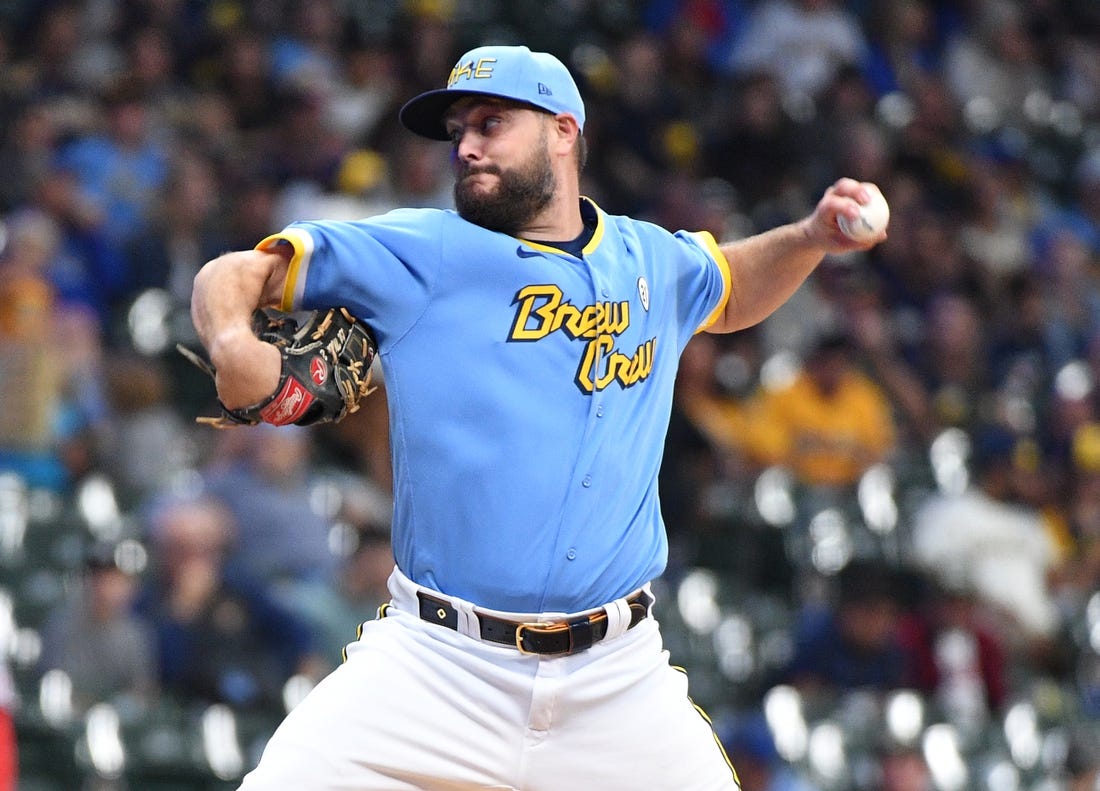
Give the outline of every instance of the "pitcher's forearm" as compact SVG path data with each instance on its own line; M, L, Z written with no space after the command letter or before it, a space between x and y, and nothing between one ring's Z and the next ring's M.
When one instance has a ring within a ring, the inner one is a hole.
M233 409L251 406L265 400L275 392L278 386L282 369L282 357L274 345L258 340L249 328L243 331L225 331L217 336L209 350L211 361L216 370L215 383L219 399L226 408Z
M278 384L281 368L281 357L274 347L257 339L252 331L251 318L256 307L273 302L271 294L278 292L281 271L285 271L285 259L279 254L255 251L246 251L226 254L206 264L195 277L191 311L193 323L217 373L216 386L220 400L229 409L255 404L273 393Z

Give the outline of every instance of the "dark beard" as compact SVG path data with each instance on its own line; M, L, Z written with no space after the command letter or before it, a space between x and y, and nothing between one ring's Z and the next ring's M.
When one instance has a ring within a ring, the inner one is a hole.
M544 150L541 156L536 154L529 163L520 169L502 171L492 166L481 170L465 170L460 173L454 189L455 206L460 216L470 222L494 231L498 231L514 236L520 231L549 204L554 194L556 184L549 156ZM496 190L491 193L475 192L464 179L471 173L485 172L496 174L499 180Z

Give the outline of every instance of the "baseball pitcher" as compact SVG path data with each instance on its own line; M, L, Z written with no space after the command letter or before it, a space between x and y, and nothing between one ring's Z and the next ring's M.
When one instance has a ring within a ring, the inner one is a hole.
M826 254L869 248L886 236L855 242L838 230L838 216L855 222L870 193L860 182L840 178L802 221L725 245L703 232L669 232L653 224L609 214L580 193L586 111L574 79L559 59L518 46L486 46L462 55L442 88L414 97L399 115L408 130L452 146L456 211L402 209L358 221L295 222L247 251L231 252L208 263L195 279L192 312L229 422L318 422L357 408L375 349L383 369L390 412L394 490L392 598L346 650L346 660L286 717L242 787L243 791L346 791L456 789L719 791L739 784L708 722L688 698L687 678L670 664L652 610L651 580L663 572L668 547L656 487L679 355L695 332L732 332L759 322L786 300ZM291 341L263 334L273 309L313 316Z

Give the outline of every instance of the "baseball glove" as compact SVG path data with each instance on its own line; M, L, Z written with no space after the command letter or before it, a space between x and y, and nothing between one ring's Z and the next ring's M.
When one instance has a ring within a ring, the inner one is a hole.
M371 365L378 348L368 329L344 308L297 313L287 313L266 308L255 310L252 319L253 330L259 339L278 347L282 357L282 368L279 383L274 393L262 401L247 407L230 409L221 404L222 414L217 417L197 417L198 422L221 428L239 425L256 425L262 422L278 425L296 424L302 426L339 420L358 409L362 398L370 393ZM216 372L211 363L185 347L177 345L179 352L213 378Z

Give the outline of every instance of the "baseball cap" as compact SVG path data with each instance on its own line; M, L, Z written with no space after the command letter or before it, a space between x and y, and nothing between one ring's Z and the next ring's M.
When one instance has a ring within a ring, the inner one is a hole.
M447 87L422 93L407 102L400 111L399 118L404 126L415 133L431 139L448 140L443 121L444 113L454 102L466 96L490 96L526 103L553 114L570 113L575 117L582 131L585 119L584 105L576 84L567 68L559 59L548 53L531 51L527 46L483 46L468 51L457 61L448 78Z

